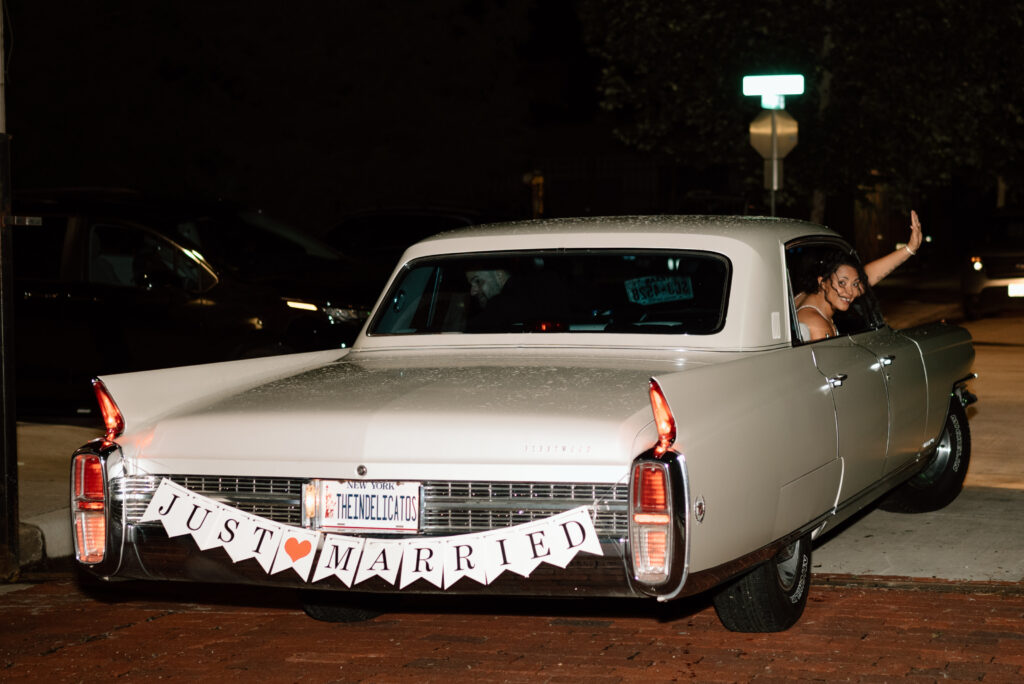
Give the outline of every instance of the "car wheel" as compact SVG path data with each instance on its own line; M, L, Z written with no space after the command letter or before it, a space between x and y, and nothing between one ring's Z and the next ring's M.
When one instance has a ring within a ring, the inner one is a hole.
M730 583L714 597L714 605L719 618L727 629L738 632L774 632L786 630L798 621L806 604L810 581L811 553L811 539L809 534L782 549L770 560Z
M319 621L341 623L363 622L381 615L383 611L377 610L370 607L366 596L354 596L337 592L317 591L302 591L299 596L303 610L310 617Z
M955 500L962 490L970 459L971 443L969 428L965 409L958 398L953 396L942 434L927 466L919 473L886 496L878 505L882 510L905 513L918 513L939 510Z

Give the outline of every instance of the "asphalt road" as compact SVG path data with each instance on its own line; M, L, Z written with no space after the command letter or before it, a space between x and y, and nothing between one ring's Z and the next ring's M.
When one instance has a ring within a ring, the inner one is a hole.
M963 323L973 336L976 352L975 372L980 376L969 385L980 400L967 410L972 439L972 455L963 494L949 506L933 513L910 515L873 510L830 536L816 547L812 563L816 572L840 574L912 577L983 581L1024 581L1024 536L1021 532L1024 510L1024 398L1024 316L1006 315Z

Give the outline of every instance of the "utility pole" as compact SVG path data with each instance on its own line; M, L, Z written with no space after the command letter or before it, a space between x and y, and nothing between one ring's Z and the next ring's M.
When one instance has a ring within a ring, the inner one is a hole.
M0 511L3 517L0 523L0 581L14 578L18 575L20 548L19 540L20 524L18 496L17 447L13 371L13 354L12 241L8 220L11 208L10 160L10 139L6 130L4 36L4 0L0 0Z

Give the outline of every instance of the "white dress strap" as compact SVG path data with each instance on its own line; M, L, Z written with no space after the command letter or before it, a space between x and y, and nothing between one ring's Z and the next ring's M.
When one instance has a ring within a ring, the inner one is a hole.
M825 315L822 311L815 306L810 304L805 304L796 309L798 312L804 309L812 309L823 319L829 324L833 332L831 336L838 336L838 330L833 320Z

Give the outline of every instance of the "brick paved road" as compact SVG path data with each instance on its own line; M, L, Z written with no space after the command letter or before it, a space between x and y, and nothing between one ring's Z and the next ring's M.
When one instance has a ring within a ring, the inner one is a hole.
M843 576L817 576L803 620L782 634L752 635L726 632L707 603L698 601L675 606L670 613L644 612L650 604L598 602L592 604L525 602L495 604L444 599L451 612L401 612L353 625L315 623L294 607L292 594L253 590L224 592L194 585L142 588L120 585L128 600L82 591L71 581L58 579L0 593L0 682L108 681L115 678L242 681L437 682L662 682L682 680L705 682L772 681L934 682L943 679L992 682L1024 681L1024 586L1017 584L974 584L889 580L855 582Z

